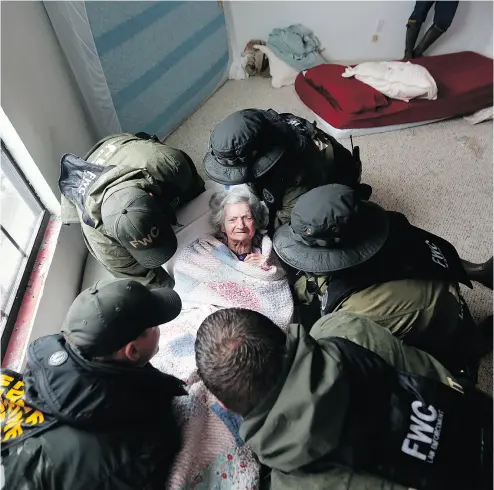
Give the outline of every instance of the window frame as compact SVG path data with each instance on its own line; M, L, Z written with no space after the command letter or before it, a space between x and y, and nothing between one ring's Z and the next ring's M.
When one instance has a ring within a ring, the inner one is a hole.
M27 256L23 250L25 262L23 270L15 291L15 296L10 308L0 340L1 360L3 362L11 336L17 322L18 316L34 267L51 215L39 198L35 190L31 184L26 178L12 154L2 139L1 144L1 149L9 161L18 177L26 188L29 193L30 199L34 200L41 210L40 216L38 219L38 228L31 238L29 253ZM21 197L26 201L25 196L21 194ZM14 243L7 237L15 247Z

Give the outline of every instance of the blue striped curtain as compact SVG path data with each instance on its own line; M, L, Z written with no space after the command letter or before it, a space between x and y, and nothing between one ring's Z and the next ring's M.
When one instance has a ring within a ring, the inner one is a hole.
M224 14L216 1L171 1L151 2L129 1L87 1L85 5L89 22L104 73L122 130L132 132L143 131L161 136L167 135L202 104L226 79L229 57L227 35Z

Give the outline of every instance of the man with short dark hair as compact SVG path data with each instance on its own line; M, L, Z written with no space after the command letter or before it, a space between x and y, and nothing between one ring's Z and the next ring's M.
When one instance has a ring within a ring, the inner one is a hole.
M261 462L272 469L271 488L291 488L372 490L377 489L483 489L492 484L492 400L467 387L463 387L439 362L426 353L402 343L389 332L368 319L351 313L339 312L320 318L308 335L301 325L292 325L286 335L268 319L256 312L239 309L228 309L216 312L207 317L198 330L196 342L196 361L199 374L205 385L225 407L243 416L239 435L257 454Z
M208 317L199 328L196 344L196 355L199 372L209 390L229 409L240 414L244 414L251 410L272 388L273 382L279 375L279 369L284 360L286 335L278 327L273 328L274 323L265 316L254 311L242 309L223 309ZM238 369L240 363L242 368Z
M179 430L171 409L172 398L186 394L181 380L156 370L149 362L158 350L159 325L174 319L181 310L181 300L173 290L157 288L151 291L137 281L124 279L99 282L79 295L70 308L60 334L42 337L30 344L26 369L23 375L6 369L1 372L1 398L0 411L2 454L7 489L54 490L153 489L164 488L170 466L181 445Z

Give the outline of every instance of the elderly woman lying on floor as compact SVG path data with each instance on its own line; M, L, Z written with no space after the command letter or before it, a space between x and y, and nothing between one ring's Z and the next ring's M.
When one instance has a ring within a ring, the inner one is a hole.
M214 194L210 200L212 233L203 236L185 248L177 258L174 270L175 287L186 307L188 302L211 305L220 308L232 307L245 308L262 312L282 328L287 328L293 314L293 302L287 278L273 250L271 240L264 231L268 221L268 210L246 186L236 186Z
M181 297L183 308L181 314L173 321L161 327L160 349L153 362L156 367L185 381L189 397L177 397L174 407L183 426L184 445L177 457L166 489L175 490L193 487L197 489L221 488L250 489L259 488L260 466L251 450L245 446L238 434L239 421L237 416L222 408L197 377L194 350L196 331L207 316L217 310L230 307L244 308L262 313L285 331L293 317L293 301L286 275L273 250L271 240L264 232L267 222L267 208L244 186L235 186L230 190L217 193L210 199L212 233L204 235L186 247L176 258L174 269L175 289Z

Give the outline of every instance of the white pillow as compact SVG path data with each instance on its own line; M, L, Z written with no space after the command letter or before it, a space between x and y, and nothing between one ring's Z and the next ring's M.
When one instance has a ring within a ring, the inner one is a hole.
M283 86L293 85L298 74L296 70L277 57L269 47L261 45L254 45L253 47L261 51L268 57L271 77L272 77L271 83L273 88L280 88Z
M422 98L430 100L436 100L438 92L436 82L426 68L419 65L408 62L366 62L352 67L347 67L342 76L347 78L354 76L358 80L374 88L388 97L408 102L414 98Z

